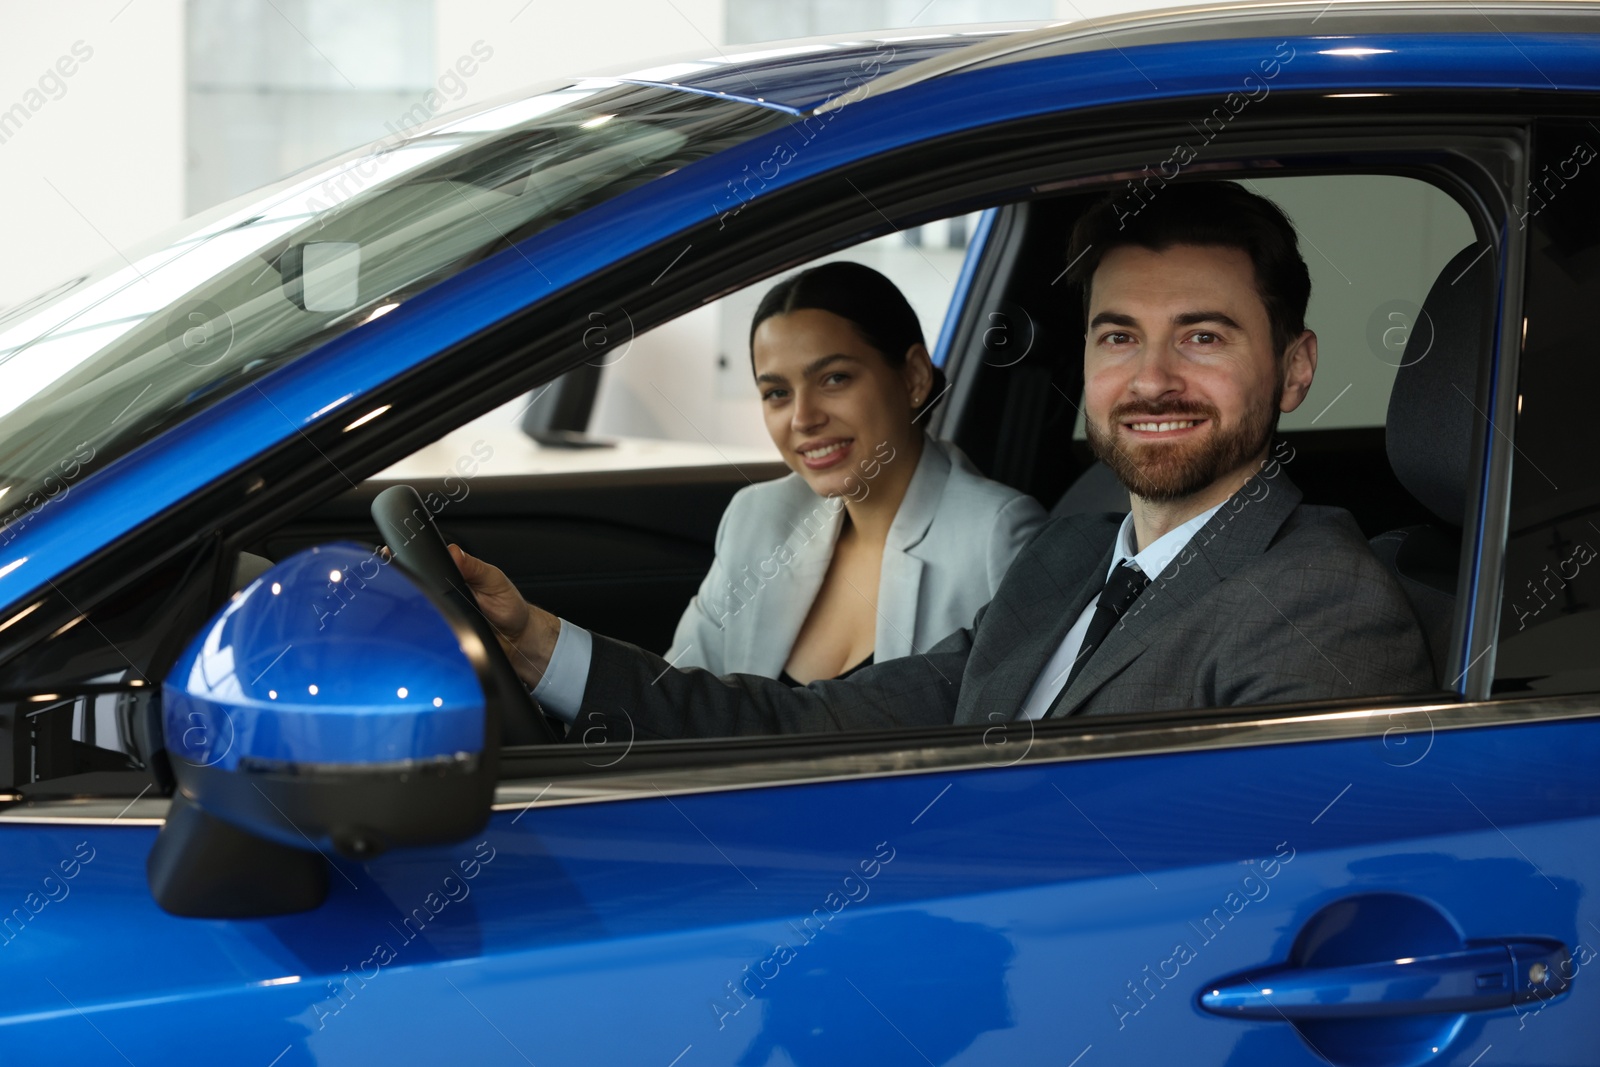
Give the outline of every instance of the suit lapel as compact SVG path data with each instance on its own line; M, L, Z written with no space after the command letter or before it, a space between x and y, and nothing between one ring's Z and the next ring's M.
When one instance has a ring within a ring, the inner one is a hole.
M1001 711L1007 719L1019 714L1034 684L1082 610L1103 589L1122 516L1107 516L1105 524L1072 531L1059 549L1039 555L1043 581L1003 584L983 622L986 631L1002 621L996 612L1006 611L1006 631L1016 635L997 668L989 672L983 684L962 700L956 723L990 722L985 716Z
M800 529L793 530L786 543L794 554L788 566L778 566L776 575L768 580L742 610L751 616L747 623L735 630L739 643L738 665L730 668L730 672L752 673L775 677L782 671L825 577L842 524L843 509L824 508L829 513L828 526L808 539ZM735 583L745 575L735 576Z
M828 571L845 516L844 506L835 507L806 491L802 514L796 516L786 541L794 555L740 610L751 617L736 633L735 656L729 658L730 670L776 677L784 668ZM911 554L926 534L939 504L952 464L941 443L930 437L925 441L910 483L890 529L880 573L879 612L875 625L875 662L912 653L923 562ZM808 538L803 517L819 510L828 516L827 527ZM748 576L743 572L732 576L735 586ZM882 464L897 462L893 455ZM872 481L863 482L871 492Z
M912 554L886 548L881 568L875 635L874 662L903 657L926 649L915 647L916 616L924 563Z
M1071 714L1092 694L1142 653L1146 646L1145 634L1153 627L1192 604L1221 579L1204 555L1197 553L1179 567L1177 559L1162 575L1154 579L1130 610L1091 654L1081 671L1046 715L1053 718Z
M874 661L879 662L923 651L917 644L917 620L924 561L917 555L918 547L929 529L944 493L952 465L941 443L930 436L924 439L916 468L887 535L880 572L875 629ZM936 641L945 635L933 635Z
M1113 628L1048 714L1048 718L1074 714L1101 687L1146 650L1153 629L1203 599L1218 583L1267 550L1275 534L1303 496L1276 464L1271 465L1272 477L1258 474L1228 500L1190 540L1162 573L1156 576L1125 617Z

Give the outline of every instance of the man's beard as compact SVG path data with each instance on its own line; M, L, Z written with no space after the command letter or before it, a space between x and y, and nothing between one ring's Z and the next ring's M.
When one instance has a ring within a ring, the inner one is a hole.
M1130 493L1152 503L1168 503L1194 495L1265 451L1276 428L1282 391L1281 383L1276 385L1268 401L1248 408L1237 425L1224 427L1216 407L1188 402L1130 402L1112 408L1105 428L1086 418L1087 438L1096 457L1107 465ZM1119 441L1120 423L1133 416L1159 417L1160 421L1208 420L1212 430L1202 440L1186 443Z

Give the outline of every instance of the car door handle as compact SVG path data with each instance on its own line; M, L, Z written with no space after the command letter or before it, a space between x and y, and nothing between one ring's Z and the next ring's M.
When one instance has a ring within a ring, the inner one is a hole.
M1303 1020L1491 1010L1565 993L1573 973L1569 951L1561 942L1538 939L1512 939L1503 941L1474 942L1459 950L1434 955L1324 968L1278 967L1240 976L1210 986L1200 997L1201 1006L1212 1013L1239 1018Z

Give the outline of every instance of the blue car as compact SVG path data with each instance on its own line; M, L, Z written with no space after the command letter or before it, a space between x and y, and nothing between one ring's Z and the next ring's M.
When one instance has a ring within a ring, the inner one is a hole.
M1176 10L1026 29L975 28L811 41L592 81L434 119L191 219L173 234L0 314L0 1053L16 1064L866 1064L1591 1065L1600 1061L1600 905L1600 470L1583 431L1600 390L1600 4L1290 0ZM620 434L601 417L681 365L645 361L650 338L693 333L703 411L749 387L740 347L684 326L810 261L882 248L930 273L938 361L953 384L933 423L984 471L1060 514L1126 508L1081 432L1083 310L1064 277L1072 221L1109 191L1134 215L1173 182L1232 178L1285 207L1310 265L1323 360L1310 402L1283 423L1276 457L1311 501L1348 508L1405 590L1430 644L1437 691L1376 699L894 731L646 742L613 733L557 740L441 560L436 532L505 567L526 597L585 627L661 652L711 561L718 518L736 489L786 470L732 424Z

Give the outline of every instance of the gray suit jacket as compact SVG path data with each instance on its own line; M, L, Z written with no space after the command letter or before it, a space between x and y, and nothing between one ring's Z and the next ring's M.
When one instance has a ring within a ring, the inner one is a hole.
M1423 635L1401 588L1373 555L1352 517L1342 509L1300 505L1301 495L1277 464L1257 475L1214 515L1097 649L1052 709L1051 715L1128 713L1431 691L1435 687ZM926 653L870 667L848 678L792 689L765 677L668 670L665 660L596 634L579 725L615 723L617 736L672 738L998 722L1014 719L1047 660L1105 579L1120 515L1060 518L1047 524L1014 561L993 601L978 612L972 626L949 635Z
M887 537L880 573L873 655L875 664L925 650L965 624L994 596L1014 557L1045 521L1045 512L1032 497L985 478L955 444L928 437ZM718 527L714 564L680 620L667 660L680 667L703 667L716 674L749 673L775 678L782 671L829 568L843 520L843 500L818 497L798 474L742 488L733 498ZM870 494L874 482L863 477L859 483Z

